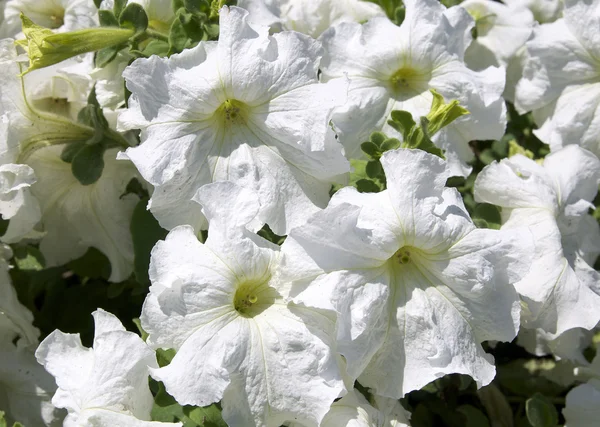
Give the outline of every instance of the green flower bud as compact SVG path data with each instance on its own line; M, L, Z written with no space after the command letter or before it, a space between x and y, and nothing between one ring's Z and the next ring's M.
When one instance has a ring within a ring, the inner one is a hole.
M55 33L49 29L37 25L21 13L22 28L26 39L16 41L17 45L22 46L28 54L30 62L29 67L23 74L61 62L69 58L82 54L121 44L129 40L135 33L135 29L127 29L108 27L89 28L65 33Z

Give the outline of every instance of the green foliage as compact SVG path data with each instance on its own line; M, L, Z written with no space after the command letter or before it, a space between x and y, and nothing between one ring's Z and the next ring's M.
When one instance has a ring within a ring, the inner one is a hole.
M540 393L536 393L526 401L526 412L528 420L533 427L553 427L558 425L558 414L556 408L550 400Z
M483 203L477 205L474 210L471 216L475 225L480 228L500 229L501 223L501 208L491 204Z
M1 410L0 411L0 427L8 427L9 424L7 422L5 418L5 412ZM16 423L12 424L12 427L25 427L24 425L19 422L14 422Z
M282 245L285 240L286 236L280 236L274 233L267 224L265 224L262 229L257 232L258 235L271 242L277 245Z
M403 135L402 148L417 148L438 156L444 158L442 150L433 143L431 139L438 131L447 126L460 117L469 113L467 110L459 105L458 101L454 100L446 104L443 97L436 91L432 89L431 92L433 96L430 112L426 116L419 119L419 126L414 120L410 112L396 110L391 112L391 119L387 123Z
M168 38L169 49L167 53L169 55L180 52L187 48L197 45L200 41L211 40L216 40L219 32L218 21L218 11L224 4L229 3L222 0L214 0L210 2L207 0L177 0L172 2L175 13L175 18L171 26Z
M130 228L133 242L134 254L134 271L137 281L142 284L149 284L150 280L148 274L151 250L158 241L166 238L167 231L162 228L154 217L151 212L147 210L148 198L142 198L135 207L132 218ZM135 187L135 184L129 184Z
M151 386L155 395L155 402L151 412L152 421L171 422L182 422L185 427L226 427L227 425L221 417L221 409L219 405L215 404L205 407L182 406L177 403L174 398L167 393L163 383L152 381Z
M119 26L132 29L135 31L135 35L139 35L145 32L148 27L149 22L148 17L145 11L142 6L136 3L129 3L122 11L119 17Z
M379 5L385 12L389 19L397 25L401 25L404 20L406 11L405 7L402 0L366 0Z
M65 60L81 54L97 51L101 49L122 44L135 35L132 29L118 28L110 26L89 28L61 33L55 33L50 29L37 25L26 16L21 13L22 28L25 38L14 42L26 51L29 58L29 68L21 74L59 63Z
M82 141L73 141L65 145L61 154L61 159L66 162L71 164L71 169L73 174L82 185L89 185L94 183L101 177L104 166L104 161L103 157L106 150L111 148L120 147L124 148L129 145L118 132L112 130L104 116L102 110L97 101L94 88L88 99L88 104L78 113L78 122L93 129L93 134L88 140Z
M14 256L13 261L18 268L24 271L39 271L45 268L45 259L39 249L34 246L26 244L18 244L13 247L13 252Z
M390 138L381 132L372 132L369 140L360 145L368 160L354 159L350 160L353 170L350 175L349 185L356 187L361 192L378 192L386 189L386 180L384 171L380 161L381 156L387 151L402 148L420 149L443 158L443 153L431 140L434 134L451 123L462 115L468 114L468 111L460 106L456 100L446 104L441 95L432 89L433 98L430 110L426 117L421 117L418 126L408 111L394 110L391 114L392 119L388 121L389 125L402 134L403 142L395 138ZM342 186L333 186L333 192L337 191Z
M82 185L89 185L94 183L101 177L104 166L104 161L103 156L106 148L101 144L95 143L90 145L84 144L73 157L71 161L71 169L73 174Z

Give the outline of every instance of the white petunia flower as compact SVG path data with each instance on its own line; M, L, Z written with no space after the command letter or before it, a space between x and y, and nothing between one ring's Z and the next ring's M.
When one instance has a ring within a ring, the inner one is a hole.
M93 27L98 26L97 9L93 0L8 0L4 7L4 20L0 24L0 38L15 37L22 36L20 16L22 12L36 24L53 30L57 32L64 32Z
M131 55L122 49L111 62L102 68L96 68L90 73L95 81L95 87L96 95L99 105L107 109L115 110L124 106L125 102L124 80L122 76L125 69L132 58Z
M173 9L173 4L172 0L127 0L125 4L136 3L143 7L148 17L148 25L150 28L168 35L172 23L175 17L175 13ZM114 0L103 0L100 5L99 9L104 10L112 10L114 6Z
M542 165L521 155L517 155L486 167L478 176L475 185L475 201L491 203L502 207L503 229L507 230L528 225L532 231L536 245L534 258L530 273L515 285L523 300L522 325L527 328L540 328L555 337L572 328L592 329L600 320L600 275L590 265L599 253L600 231L595 219L587 213L597 192L600 179L600 162L592 153L577 146L570 146L546 156Z
M279 248L244 228L259 211L256 194L229 182L220 182L204 186L197 195L210 226L205 245L199 242L190 226L175 227L164 241L159 241L153 250L149 272L152 284L142 312L141 320L151 346L176 349L177 353L168 366L150 371L152 377L164 383L167 390L179 403L202 406L221 401L225 421L232 426L278 426L287 421L294 420L306 426L316 426L326 414L331 404L344 390L335 352L334 331L335 316L326 311L284 302L286 283L279 279Z
M589 366L574 369L575 373L580 377L588 379L587 383L578 386L569 391L566 397L566 405L563 410L563 414L566 420L565 427L588 427L596 425L600 416L600 346L596 346L597 351L595 358Z
M318 64L322 49L318 42L296 32L283 32L270 37L266 27L254 28L247 24L247 12L237 7L225 8L220 11L220 34L218 42L202 42L198 46L167 58L138 59L124 71L131 94L129 109L119 117L123 129L141 129L142 144L126 152L145 179L156 186L149 207L164 228L170 228L182 224L191 224L197 229L207 226L199 208L191 199L201 186L212 181L229 180L256 191L262 207L254 225L259 228L267 222L275 233L284 234L293 226L301 224L308 215L327 203L331 184L350 169L329 125L331 111L343 92L339 86L317 84Z
M60 411L56 410L50 402L51 397L56 388L53 378L36 362L33 352L38 343L39 330L32 325L33 315L18 299L9 275L9 266L7 260L12 257L12 250L6 245L1 245L0 250L0 361L0 409L6 412L8 426L18 421L27 426L60 426L62 417Z
M600 140L598 136L600 128L600 54L600 38L597 28L600 23L600 0L587 1L565 0L564 18L552 23L539 26L534 30L533 37L526 44L528 55L525 61L523 77L516 86L515 105L519 112L534 111L534 117L539 128L533 132L554 151L569 144L578 144L600 156Z
M181 423L171 423L149 422L153 399L148 386L148 369L157 367L155 353L135 334L126 330L115 316L98 308L93 314L95 323L95 334L93 348L83 347L78 334L66 334L58 330L49 335L40 345L36 352L36 358L56 379L58 390L51 401L57 408L66 408L69 413L64 423L64 427L106 427L121 426L144 427L170 427L181 426Z
M38 201L32 195L30 189L31 185L35 183L36 179L34 171L30 166L22 164L6 163L0 165L0 213L4 220L10 220L7 230L0 238L1 241L7 243L15 243L19 241L24 237L32 234L32 230L39 221L41 217L41 212ZM0 138L3 134L0 130Z
M27 161L39 179L31 188L33 194L40 203L42 214L42 222L45 233L40 242L40 249L45 258L47 266L58 266L80 257L91 247L95 247L107 256L111 265L110 281L118 282L127 279L133 271L133 263L134 257L130 226L133 211L139 200L133 193L122 197L127 185L131 179L138 177L135 169L131 163L116 160L117 149L107 150L104 155L104 168L101 177L93 184L84 186L76 179L71 170L71 164L64 162L60 157L62 147L51 147L36 151Z
M457 191L444 187L448 174L446 164L439 158L419 150L401 149L384 153L381 161L386 174L388 189L380 193L359 193L353 188L346 188L336 193L325 210L312 216L304 226L292 230L285 243L284 258L291 277L296 279L293 291L299 301L327 307L329 301L338 314L338 348L347 361L349 374L379 395L398 398L446 374L459 373L471 375L479 386L488 384L495 376L494 359L479 346L482 341L495 339L509 342L515 337L519 326L519 298L511 285L525 274L529 267L530 238L526 232L504 232L476 228L469 217Z
M327 29L342 22L364 22L375 16L385 16L385 12L376 4L360 0L238 0L237 5L249 11L250 15L249 20L253 23L270 26L275 29L297 31L317 38Z
M583 365L587 364L583 351L591 344L593 332L582 328L576 328L570 329L557 336L547 333L540 329L531 329L521 328L518 337L517 344L523 347L530 353L540 357L544 356L551 355L557 360L568 360Z
M432 99L431 89L435 89L448 101L456 99L471 113L460 118L434 136L438 147L445 149L452 175L468 176L471 168L465 163L473 159L473 153L467 142L478 139L498 139L503 135L506 124L505 104L501 96L504 86L504 70L491 67L479 73L468 69L464 62L464 53L471 40L472 19L463 8L457 7L447 9L436 0L408 0L404 2L407 16L399 28L385 17L377 17L362 25L355 23L343 23L326 31L321 37L326 53L321 65L323 81L350 78L348 103L334 114L333 120L349 158L362 156L359 144L368 140L371 132L380 130L391 136L402 137L387 123L392 110L408 110L416 120L429 112Z
M35 346L38 342L39 330L32 325L33 319L33 315L25 306L21 304L13 287L9 273L9 266L7 260L12 257L12 252L9 246L1 244L0 249L1 254L0 257L0 347L5 348L10 346L16 339L16 345L20 348Z
M540 23L547 23L552 22L562 16L563 0L501 0L509 6L520 7L526 7L532 12L535 19Z
M374 396L376 407L372 406L363 395L355 390L352 390L341 399L332 404L331 408L321 423L320 427L406 427L408 422L409 414L400 404L398 400ZM289 427L302 427L302 425L297 423L290 423Z
M104 253L112 263L111 281L122 281L130 275L133 269L133 246L129 227L134 208L138 200L134 195L122 196L130 179L140 177L131 163L116 160L117 149L109 149L104 155L104 168L101 178L93 184L84 186L73 175L70 164L61 160L60 155L64 147L64 142L85 141L93 136L93 129L72 121L64 116L35 109L24 95L27 91L17 76L20 70L14 59L16 55L12 40L6 39L0 43L0 105L6 113L7 123L7 138L2 140L0 161L19 164L0 166L6 173L1 178L5 178L5 197L13 196L22 198L22 207L10 221L17 220L13 231L10 224L4 240L9 242L18 241L26 230L16 233L17 225L21 226L25 223L33 227L41 217L42 228L45 233L40 244L40 248L49 266L61 265L83 255L89 247L95 247ZM22 182L15 186L13 176L7 174L19 172ZM0 202L0 209L7 209L7 203ZM24 191L22 197L9 191Z
M31 350L26 348L18 348L10 344L3 344L0 348L0 400L0 409L6 412L8 425L12 425L13 422L20 422L25 426L45 426L58 427L63 425L64 411L55 408L50 401L57 388L53 378L37 362Z
M405 410L398 400L375 395L373 398L374 405L380 410L381 427L408 427L411 414Z
M533 15L529 9L517 6L513 7L507 6L501 3L489 0L467 0L460 4L475 20L475 27L476 37L465 51L465 61L470 68L476 70L482 70L490 66L501 66L506 67L509 61L525 43L531 34L534 21Z
M85 54L64 61L54 65L33 71L24 76L23 81L25 96L33 108L42 112L47 112L66 117L76 122L80 110L87 105L88 96L94 84L90 75L94 68L93 64L94 54Z

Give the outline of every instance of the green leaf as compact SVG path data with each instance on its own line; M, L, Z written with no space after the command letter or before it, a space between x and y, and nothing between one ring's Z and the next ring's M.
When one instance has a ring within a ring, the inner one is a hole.
M365 171L366 173L369 178L384 178L385 176L381 162L378 160L371 160L366 163Z
M209 23L204 25L204 30L208 36L208 40L217 40L219 35L220 29L219 25L217 24L213 24Z
M61 160L67 163L71 163L76 154L85 146L85 141L81 141L79 142L73 142L65 145L62 151L60 156Z
M146 189L138 179L132 178L127 185L124 194L120 195L120 199L121 199L130 194L135 194L141 199L145 198L148 199L149 197L148 191Z
M489 148L484 150L479 154L479 160L486 165L490 164L496 160L496 159L492 150L492 149Z
M209 12L210 6L209 2L205 0L183 0L183 3L186 10L193 13L204 13Z
M370 136L370 141L374 143L375 145L379 147L387 140L387 136L384 133L380 132L373 132Z
M408 139L410 134L416 126L416 123L413 118L411 113L407 111L399 110L394 110L391 114L391 120L387 123L402 134L405 141Z
M5 413L4 411L0 411L0 427L7 427L7 424L5 418Z
M158 349L156 352L157 358L157 362L159 366L159 367L163 367L169 364L172 360L176 353L177 352L173 349Z
M151 411L151 417L153 421L172 422L183 419L185 416L183 412L183 407L176 402L174 398L167 393L163 383L159 381L158 386L158 392L156 393L153 407Z
M128 1L129 0L114 0L113 11L114 15L118 18L119 18Z
M558 414L554 405L550 400L540 393L537 393L526 401L526 410L527 418L533 427L555 427L558 423Z
M506 139L504 137L500 140L493 141L491 148L495 155L500 159L504 158L508 156L509 142L507 142L511 139L515 139L514 138L510 138Z
M494 421L494 427L513 427L513 415L512 410L506 398L493 382L477 391L477 394L485 408L489 418Z
M490 204L482 203L477 205L472 215L473 220L477 219L484 220L487 224L486 228L496 229L496 230L500 228L502 220L501 217L501 209L497 206Z
M98 11L99 21L101 26L106 26L119 27L119 22L117 18L113 12L109 10L100 10Z
M198 426L213 427L227 427L227 425L223 419L221 415L221 409L215 404L205 407L190 407L188 406L184 407L184 413L194 422L198 424Z
M406 15L406 10L404 6L400 6L395 9L394 16L394 23L399 26L403 23Z
M135 30L136 34L140 34L144 32L148 27L148 17L143 7L136 3L129 3L122 12L119 17L119 23L121 27L127 28Z
M178 10L185 7L184 4L184 0L171 0L171 7L174 14L176 14Z
M376 158L380 158L378 157L382 154L381 153L378 146L374 143L370 141L368 141L361 144L361 148L363 152L364 152L371 157Z
M123 49L125 45L119 45L108 47L101 49L96 52L95 61L95 65L99 68L103 68L115 59L119 51Z
M133 242L134 256L134 271L137 281L143 284L150 283L148 271L150 260L150 253L156 242L165 238L168 232L161 227L150 211L147 210L148 199L141 199L136 206L133 213L130 228Z
M482 411L471 405L462 405L457 408L457 411L465 415L466 422L465 427L490 427L490 423L487 417Z
M366 193L376 193L381 191L382 189L374 182L370 180L366 179L361 179L356 182L356 188L357 188L359 192Z
M265 224L262 229L257 232L258 235L271 242L280 246L282 245L286 238L286 236L281 236L274 233L267 224Z
M68 263L67 267L80 277L99 279L101 278L106 280L110 277L112 268L109 259L100 251L94 247L90 247L83 256Z
M532 370L530 365L528 359L517 359L508 363L497 366L497 374L496 379L503 389L516 396L529 397L535 393L540 392L547 396L557 396L564 392L566 388L543 377L541 372Z
M148 44L143 50L142 52L144 56L149 57L153 55L157 55L161 57L166 57L168 54L170 46L169 43L161 40L151 40Z
M180 20L177 17L173 22L170 29L169 38L169 55L182 52L191 42L190 38L188 36L185 28Z
M29 271L38 271L42 270L45 266L45 261L44 257L37 247L29 245L20 245L13 248L14 260L15 264L20 270Z
M401 143L398 139L394 138L389 138L384 141L381 145L381 151L383 152L396 149L400 147Z
M134 324L135 324L139 331L142 339L145 341L149 335L143 328L141 324L141 320L139 318L136 318L132 319L132 320Z
M189 39L193 42L198 42L202 40L204 36L203 21L200 17L191 13L179 13L177 16L185 32ZM206 18L204 15L204 21Z
M101 144L86 145L81 148L73 158L71 164L71 169L73 174L83 186L90 185L96 182L101 177L104 166L103 156L106 148Z
M6 219L0 218L0 236L3 236L6 232L9 226L10 221Z

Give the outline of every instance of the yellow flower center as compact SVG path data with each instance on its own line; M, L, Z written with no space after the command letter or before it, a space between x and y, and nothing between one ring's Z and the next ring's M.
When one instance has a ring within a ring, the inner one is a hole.
M235 293L233 303L235 309L241 316L250 318L255 316L263 311L271 305L278 296L277 292L269 286L270 276L259 280L248 280L239 284Z
M394 258L396 259L399 264L404 265L410 263L411 259L411 251L406 247L402 247L394 254Z
M426 71L417 69L417 68L409 66L404 66L399 69L390 77L389 81L393 92L398 96L406 96L411 97L428 90L428 82L431 74Z
M245 123L246 113L246 105L239 101L232 99L228 99L221 105L217 111L218 116L222 120L224 125L228 125L241 123Z

